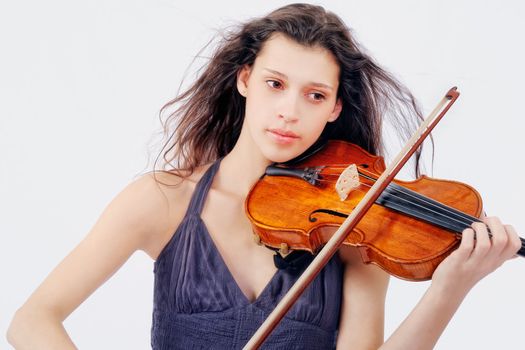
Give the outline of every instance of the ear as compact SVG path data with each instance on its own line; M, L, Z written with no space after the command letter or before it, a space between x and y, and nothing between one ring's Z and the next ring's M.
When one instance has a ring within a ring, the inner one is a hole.
M333 110L330 114L328 121L328 122L332 122L336 120L339 116L342 109L342 103L341 98L338 98L336 102Z
M248 82L250 75L251 71L251 67L247 65L245 65L238 71L237 75L237 79L236 83L238 91L242 96L246 97L248 88Z

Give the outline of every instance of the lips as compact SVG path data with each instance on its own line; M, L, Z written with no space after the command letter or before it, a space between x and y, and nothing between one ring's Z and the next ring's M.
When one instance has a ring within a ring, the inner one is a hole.
M296 134L291 131L287 130L279 129L267 129L267 131L270 136L275 143L282 145L289 145L297 141L300 137Z
M268 129L268 131L279 136L293 138L299 138L299 136L291 131L289 131L281 129Z

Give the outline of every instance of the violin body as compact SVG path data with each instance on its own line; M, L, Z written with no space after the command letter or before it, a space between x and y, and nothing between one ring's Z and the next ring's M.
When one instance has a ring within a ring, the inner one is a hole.
M245 204L246 213L252 224L253 231L264 245L283 250L305 250L314 254L319 251L363 197L369 188L386 168L382 157L372 155L359 147L345 141L329 141L322 150L293 165L294 169L320 169L318 179L314 184L295 176L263 176L253 187L247 197ZM468 218L479 218L483 210L481 197L476 190L469 185L454 181L433 179L426 176L422 176L414 181L394 180L390 193L382 195L347 236L343 244L357 247L364 263L376 264L389 273L400 278L414 281L430 279L437 265L459 245L461 231L472 223ZM350 192L345 200L340 199L334 187L339 171L331 171L341 165L356 164L360 174L360 185ZM429 199L439 202L439 206L429 204ZM458 226L454 221L465 221ZM452 224L443 223L450 220Z

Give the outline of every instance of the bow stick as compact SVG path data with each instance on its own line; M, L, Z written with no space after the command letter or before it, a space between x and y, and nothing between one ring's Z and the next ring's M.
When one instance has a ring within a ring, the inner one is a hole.
M446 94L427 118L422 123L387 169L381 175L351 213L317 255L259 328L243 349L257 349L273 330L306 288L313 280L332 257L344 241L349 232L351 232L375 201L417 149L449 109L459 96L457 88L453 87Z

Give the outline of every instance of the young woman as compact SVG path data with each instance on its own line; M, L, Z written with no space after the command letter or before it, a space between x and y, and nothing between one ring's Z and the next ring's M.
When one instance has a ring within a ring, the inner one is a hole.
M241 348L300 275L291 269L278 269L274 263L274 252L253 242L251 227L243 211L245 196L270 163L288 161L305 153L314 143L332 139L342 139L358 144L372 153L382 153L381 127L383 114L388 113L408 133L420 116L411 94L360 49L341 20L317 5L294 4L283 7L262 18L250 21L226 38L195 83L186 91L167 105L177 107L165 127L177 124L167 144L165 170L146 174L126 187L108 206L87 236L52 272L17 312L8 331L8 341L18 349L66 349L75 347L62 325L65 318L105 281L137 250L144 250L155 262L154 304L151 346L156 349ZM343 246L308 288L262 347L280 349L323 349L336 347L343 349L431 349L467 293L481 279L514 255L521 245L513 228L493 217L464 231L460 247L440 264L433 276L431 286L413 311L385 343L383 338L384 304L389 276L378 267L363 264L355 248ZM404 117L401 111L412 111L411 117ZM494 236L489 238L487 226Z

